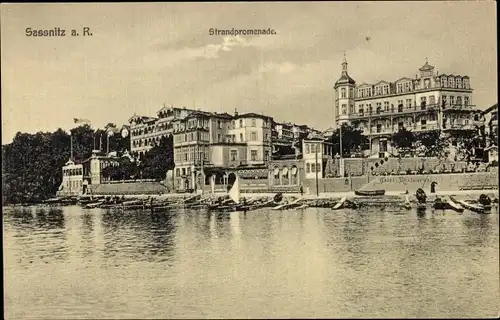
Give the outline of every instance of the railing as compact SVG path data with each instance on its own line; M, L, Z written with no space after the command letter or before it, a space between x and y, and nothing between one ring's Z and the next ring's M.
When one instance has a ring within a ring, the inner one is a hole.
M428 104L423 107L420 105L415 105L410 108L398 109L384 110L368 112L355 113L351 113L348 117L355 118L365 118L382 116L386 116L404 114L418 113L421 112L435 111L439 110L439 104Z
M363 134L366 135L377 135L392 134L397 132L401 129L395 125L393 128L381 128L380 131L376 130L363 130ZM424 131L435 130L439 129L439 125L437 124L428 124L424 125L420 125L406 126L404 127L408 130L415 131Z

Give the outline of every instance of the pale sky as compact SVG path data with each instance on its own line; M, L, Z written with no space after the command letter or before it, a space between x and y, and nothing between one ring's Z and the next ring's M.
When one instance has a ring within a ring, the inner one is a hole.
M252 112L268 114L278 121L290 121L324 130L333 125L333 85L340 75L342 57L345 50L349 66L349 74L359 83L373 83L379 80L394 81L404 76L413 78L426 59L441 73L469 75L474 89L473 103L483 109L497 103L497 66L496 3L484 1L466 2L387 2L249 3L43 4L1 4L2 144L11 142L16 132L53 131L60 127L66 130L74 126L73 118L87 118L98 128L108 123L125 124L134 113L154 116L163 104L219 112ZM40 29L61 28L80 32L84 26L91 28L93 37L26 37L25 28ZM209 28L231 29L273 28L277 35L231 38L209 35Z

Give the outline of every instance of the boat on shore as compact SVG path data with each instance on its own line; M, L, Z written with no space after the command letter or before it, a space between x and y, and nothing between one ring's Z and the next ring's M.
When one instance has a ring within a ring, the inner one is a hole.
M468 202L464 200L460 200L456 199L452 196L450 196L450 199L455 202L456 202L466 209L480 214L489 213L487 210L485 210L484 206L479 204L475 204Z
M457 202L452 199L452 197L449 197L447 200L447 202L449 206L452 210L454 210L458 212L463 212L464 210L463 206L461 205Z
M337 210L342 208L347 199L347 197L345 196L339 200L332 208L333 210Z
M379 189L381 190L373 190L369 191L357 190L355 191L355 195L360 196L381 196L385 195L385 190Z

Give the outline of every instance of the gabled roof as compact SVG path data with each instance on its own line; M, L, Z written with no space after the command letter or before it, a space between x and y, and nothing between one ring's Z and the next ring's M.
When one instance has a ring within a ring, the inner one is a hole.
M388 84L390 83L384 80L380 80L379 82L375 83L375 86L382 84Z
M400 82L404 80L407 81L412 81L413 79L407 77L403 77L399 79L394 82L396 83Z
M371 87L372 85L373 84L363 83L358 85L357 84L357 88L367 87Z

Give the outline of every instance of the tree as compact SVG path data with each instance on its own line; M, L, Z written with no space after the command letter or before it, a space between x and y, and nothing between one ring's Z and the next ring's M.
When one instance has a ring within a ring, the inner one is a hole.
M347 156L351 154L351 152L359 152L366 149L368 143L368 139L364 136L361 130L355 128L345 123L342 126L342 154ZM333 143L333 150L334 154L339 153L340 147L340 130L338 129L328 138L328 142Z
M71 144L73 148L73 160L77 163L83 161L91 156L94 143L99 143L99 137L89 125L84 125L71 130L71 135L61 129L54 132L39 132L35 134L17 133L10 144L2 146L2 156L3 200L12 203L39 201L54 196L62 181L62 168L71 156ZM106 137L101 129L96 132L103 134L103 144L105 149Z
M152 148L146 153L144 158L143 165L142 174L144 178L155 179L165 179L168 170L172 170L175 166L173 156L173 136L171 135L167 137L162 137L158 145L156 145Z
M470 162L475 155L477 150L484 149L486 145L483 137L475 131L470 130L466 131L467 130L461 130L456 138L457 144L457 149L464 159Z
M405 153L411 151L413 147L416 140L415 134L405 128L402 128L397 132L392 135L391 140L392 145L393 145L397 148L399 153Z
M448 137L439 130L433 130L431 131L423 132L416 134L416 148L422 151L425 157L435 157L444 158L448 157L449 153L448 149L450 142Z

